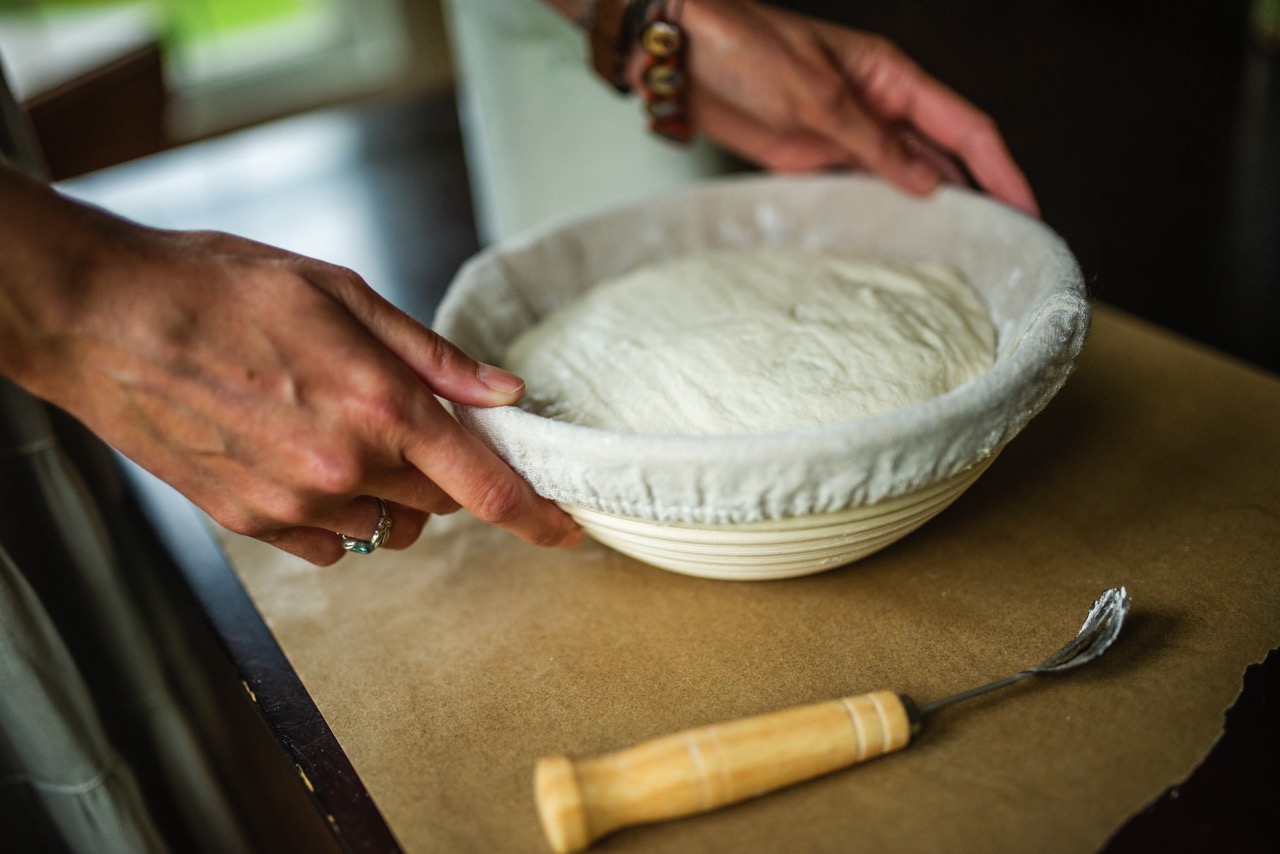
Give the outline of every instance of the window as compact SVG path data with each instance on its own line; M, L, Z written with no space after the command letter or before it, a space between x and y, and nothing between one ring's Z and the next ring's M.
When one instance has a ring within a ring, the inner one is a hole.
M170 132L175 141L192 139L313 106L345 100L392 85L408 71L413 52L405 7L415 0L0 0L0 13L14 31L28 32L28 43L16 49L6 46L12 66L21 62L25 53L36 66L46 49L30 41L66 42L66 33L76 32L77 46L71 53L82 58L94 52L86 42L103 38L127 21L134 32L141 26L162 47L169 102ZM436 61L448 65L446 56Z
M410 51L399 2L395 0L160 0L171 21L169 67L172 94L171 127L178 138L191 138L314 105L352 98L387 85L406 69Z

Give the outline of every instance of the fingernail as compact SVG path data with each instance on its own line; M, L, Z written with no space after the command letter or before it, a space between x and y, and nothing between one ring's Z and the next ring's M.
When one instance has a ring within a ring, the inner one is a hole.
M523 390L525 386L524 381L516 375L503 369L483 363L482 362L477 369L477 376L484 385L497 392L510 395L517 394Z

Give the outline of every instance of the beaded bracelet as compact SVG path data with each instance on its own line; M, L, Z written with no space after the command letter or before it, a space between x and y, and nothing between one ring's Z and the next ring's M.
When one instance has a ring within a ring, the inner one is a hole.
M687 68L688 38L678 21L682 0L655 3L640 36L640 42L646 54L641 80L643 97L651 131L678 143L687 143L692 139L693 132L687 104L689 83Z
M592 7L587 23L592 66L601 77L620 93L630 92L626 71L632 50L638 41L645 54L641 78L642 95L651 131L679 143L687 143L693 136L687 105L689 79L686 66L688 38L678 23L682 0L598 0Z

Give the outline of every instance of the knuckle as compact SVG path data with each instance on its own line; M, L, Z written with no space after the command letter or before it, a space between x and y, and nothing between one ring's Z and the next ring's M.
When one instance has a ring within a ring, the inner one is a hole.
M405 402L409 397L404 391L397 379L384 370L372 367L356 371L351 375L352 391L345 404L353 416L365 426L381 432L380 428L403 426L407 416Z
M365 292L369 287L364 278L354 270L346 266L324 263L320 268L325 278L337 292L347 297Z
M341 265L332 265L328 268L334 276L342 279L350 284L364 284L364 279L354 269Z
M318 503L310 497L313 493L304 488L288 487L278 483L260 485L252 490L254 497L224 508L217 514L210 514L217 522L233 532L270 542L276 539L289 529L312 524L317 515Z
M886 63L897 63L906 57L894 41L880 34L869 34L866 38L863 50L863 58L870 64L881 66Z
M366 469L359 459L346 449L313 448L304 454L302 464L309 487L319 494L344 496L356 493L366 478ZM299 496L282 499L280 504L295 512L304 512L305 503Z
M215 250L227 250L235 247L237 241L232 235L223 231L205 228L201 228L188 231L177 239L193 244L207 246Z
M794 101L793 123L810 128L821 128L831 124L834 115L849 95L848 87L844 78L833 70L824 68L805 75L803 94Z
M286 493L277 497L272 508L272 515L287 527L306 525L313 517L313 505L299 494Z
M441 371L455 370L469 365L471 361L460 349L451 342L438 334L432 333L426 337L425 345L426 351L425 355L429 364Z
M236 509L223 511L216 514L210 514L213 519L232 533L260 540L269 541L278 529L276 525L270 523L263 517Z
M474 516L486 522L500 525L514 519L523 504L525 495L523 482L513 475L507 476L491 476L481 486L476 498L469 507Z

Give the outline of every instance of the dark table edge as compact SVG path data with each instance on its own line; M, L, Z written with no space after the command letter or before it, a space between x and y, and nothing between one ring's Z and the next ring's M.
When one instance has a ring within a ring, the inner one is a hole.
M402 852L401 848L344 751L236 575L202 512L176 491L127 460L119 458L133 497L180 575L197 600L213 632L261 716L300 778L298 782L334 835L339 848L352 852Z

